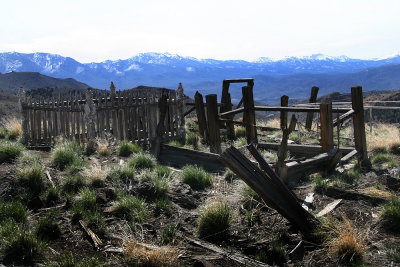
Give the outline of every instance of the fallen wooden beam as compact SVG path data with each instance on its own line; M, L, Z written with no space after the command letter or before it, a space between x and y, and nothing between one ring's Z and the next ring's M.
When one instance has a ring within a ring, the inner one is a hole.
M228 258L244 266L256 266L265 267L270 266L264 263L250 258L237 252L232 252L231 250L227 251L222 248L215 245L211 243L204 241L196 240L192 238L186 237L185 237L190 243L201 247L214 252L218 254Z
M321 217L327 214L337 207L342 200L343 199L337 199L335 200L327 205L327 206L316 215L317 219L319 217Z
M286 164L287 168L287 173L286 177L282 177L286 183L290 183L294 180L302 176L306 172L312 170L317 170L322 168L329 172L330 171L335 168L341 157L339 150L335 148L330 151L325 153L320 154L302 161L298 161L290 162Z
M223 163L233 171L236 175L242 179L265 201L267 205L276 210L303 233L305 237L311 237L313 232L319 224L312 215L303 209L295 196L284 184L268 164L258 152L252 144L248 145L249 150L265 172L262 171L258 166L253 163L238 150L233 147L226 149L224 153L222 153L220 158Z
M219 160L219 155L214 153L204 152L188 149L175 147L163 144L161 148L158 160L162 163L176 167L182 167L186 165L197 165L202 167L206 170L211 172L224 171L226 166Z
M287 148L292 154L300 156L314 156L322 153L322 147L318 145L305 145L293 144L289 144L288 143ZM265 149L278 150L280 145L281 144L275 143L259 143L257 146L258 149ZM355 149L352 147L340 147L339 149L342 154L345 155L353 151Z
M103 245L102 241L100 239L90 228L88 228L82 220L79 220L79 223L80 225L91 239L92 243L92 244L96 250L99 250Z
M389 200L388 199L383 197L377 196L373 196L360 192L359 192L352 190L347 190L332 186L329 186L325 192L325 195L334 198L339 198L349 200L361 200L369 202L373 204L380 204L385 203Z
M307 212L311 208L313 200L314 200L314 193L312 192L313 193L309 193L305 199L302 205L302 206Z
M353 150L346 155L340 160L340 164L344 164L348 162L352 157L356 156L358 152L357 151L355 148L354 150Z
M50 174L48 170L45 171L47 172L45 172L48 179L52 186L53 187L55 187L55 185Z

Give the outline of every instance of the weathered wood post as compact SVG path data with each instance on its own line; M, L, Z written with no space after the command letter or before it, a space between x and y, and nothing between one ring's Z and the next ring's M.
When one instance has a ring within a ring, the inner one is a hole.
M352 109L356 112L353 113L353 127L354 133L355 147L358 153L359 159L364 160L368 158L367 152L366 137L365 131L364 114L362 87L360 86L355 86L351 88L352 105Z
M230 85L228 81L224 80L223 83L222 93L221 100L220 113L226 112L232 110L231 95L229 93L229 85ZM229 140L234 140L235 136L234 131L234 126L232 122L228 121L227 120L225 124L226 126L227 132L227 136ZM230 116L227 116L226 119L228 120L232 120L234 116L234 115Z
M253 87L251 86L243 86L242 89L243 102L244 108L243 121L245 125L246 129L246 135L248 144L253 143L258 143L257 135L256 122L254 106L253 91Z
M112 81L110 87L110 96L112 111L112 133L116 139L118 136L118 128L117 111L115 105L116 92L116 88Z
M167 101L168 95L168 91L164 90L163 89L161 97L159 98L158 105L159 119L156 130L156 134L155 138L152 142L152 145L151 150L153 155L157 158L159 157L160 149L161 143L162 145L163 137L165 132L164 127L164 123L168 106Z
M321 140L322 152L327 152L332 149L334 144L333 141L333 124L332 107L332 103L321 103L320 106L320 116L321 126L320 124L321 130Z
M91 89L92 88L88 88L86 92L86 103L84 107L85 115L84 115L88 126L87 129L87 137L88 141L86 149L87 153L91 153L95 151L96 145L96 131L95 127L96 123L96 109L95 105L93 101L93 93Z
M280 114L280 124L281 130L287 129L287 123L288 113L285 111L281 111ZM288 107L288 101L289 97L285 95L284 94L281 98L281 107Z
M183 140L185 139L185 132L186 134L185 128L185 124L184 109L185 105L184 88L183 88L181 83L180 82L176 93L177 109L177 127L178 127L177 131L177 135Z
M22 133L21 140L22 144L27 145L28 137L28 116L26 108L26 95L24 90L23 87L20 87L18 97L19 95L18 105L22 116L21 117Z
M206 95L207 117L209 133L209 138L210 152L214 153L221 154L222 150L221 149L220 130L218 118L218 112L217 95L215 94L208 94L210 95Z
M198 91L196 91L195 96L195 105L198 122L200 136L202 136L204 140L208 141L208 134L207 123L205 114L205 110L204 106L203 97Z
M311 90L311 95L309 101L309 103L314 103L316 102L319 89L318 87L314 86ZM312 112L308 112L307 115L306 121L305 128L310 131L311 129L314 113Z

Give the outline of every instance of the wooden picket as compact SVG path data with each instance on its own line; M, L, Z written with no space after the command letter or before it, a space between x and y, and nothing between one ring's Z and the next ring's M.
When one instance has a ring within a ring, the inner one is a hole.
M93 95L92 90L88 90L86 98L81 95L71 95L63 100L60 95L57 99L44 100L43 98L35 99L22 96L21 101L21 111L24 131L22 141L29 146L51 146L55 144L57 138L61 137L81 143L97 137L103 137L107 134L111 134L118 140L129 140L144 144L150 144L157 134L157 127L160 117L158 107L158 102L161 97L161 92L148 93L140 94L132 90L116 92L112 83L110 93L98 91ZM183 106L183 90L174 91L168 89L167 110L164 123L165 125L164 140L183 139L184 127L183 114L177 114L184 111L178 106ZM91 132L90 123L93 123L94 137Z

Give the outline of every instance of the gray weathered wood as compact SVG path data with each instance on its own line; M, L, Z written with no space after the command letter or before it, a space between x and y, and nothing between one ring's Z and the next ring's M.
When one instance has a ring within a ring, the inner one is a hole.
M221 149L220 130L218 119L217 95L215 94L208 94L210 95L206 95L207 115L209 138L210 152L219 154L221 153Z
M333 126L332 107L332 103L321 103L320 106L320 112L321 134L321 144L323 152L326 152L332 149L334 144L333 141Z
M358 155L361 160L364 160L368 158L367 152L366 137L365 131L364 114L363 100L362 87L360 86L351 87L352 107L355 112L353 114L353 125L354 135L355 147L358 152Z
M312 123L314 114L313 112L308 112L307 115L305 126L305 127L307 130L311 130ZM311 95L309 101L309 103L314 103L316 102L319 89L318 87L314 86L311 90Z
M196 90L195 97L195 105L198 123L199 127L199 132L201 137L202 136L206 141L208 138L208 131L206 119L205 114L204 104L203 100L203 96L197 91Z
M256 124L256 121L254 108L253 87L251 86L246 86L242 87L242 93L244 109L243 120L246 126L246 134L247 142L248 144L253 143L258 143Z

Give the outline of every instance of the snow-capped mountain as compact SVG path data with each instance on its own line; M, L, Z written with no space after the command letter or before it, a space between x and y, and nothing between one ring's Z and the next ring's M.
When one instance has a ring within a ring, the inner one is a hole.
M179 55L167 53L143 53L124 60L108 60L101 62L81 63L71 58L47 53L34 53L28 54L12 52L0 53L0 73L7 73L12 71L21 72L37 72L57 78L73 78L96 88L104 89L109 86L110 81L114 81L118 89L132 88L140 85L157 86L161 87L174 88L181 82L188 88L194 89L195 87L204 86L208 88L207 84L221 84L222 79L244 77L267 76L273 78L278 78L285 75L324 74L343 74L354 73L391 64L400 64L400 55L396 54L392 56L368 60L352 59L345 56L333 57L319 54L303 57L288 57L280 59L274 59L262 57L255 61L233 60L198 59L191 57L184 57Z

